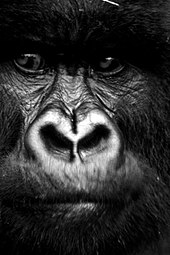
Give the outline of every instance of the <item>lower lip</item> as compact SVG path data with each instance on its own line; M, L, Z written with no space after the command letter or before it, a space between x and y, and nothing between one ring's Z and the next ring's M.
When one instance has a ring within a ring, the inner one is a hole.
M93 215L94 218L96 214L97 216L99 212L99 211L103 211L105 207L104 205L96 203L90 202L81 202L81 201L78 203L57 203L53 204L43 203L32 203L28 204L11 202L5 203L4 202L4 206L8 208L17 214L22 215L26 217L35 215L40 216L44 216L45 218L49 217L50 218L68 218L75 218L75 216L79 217L80 218L84 216L88 217Z
M29 235L29 230L35 228L35 230L39 230L40 227L48 232L48 229L54 231L58 235L62 235L64 232L67 235L69 229L69 235L78 235L80 231L84 231L90 234L94 232L94 228L99 234L101 230L101 225L107 233L107 226L115 222L120 213L120 207L119 209L108 204L89 202L81 202L79 203L72 203L40 204L32 204L28 205L20 204L14 206L8 203L8 205L3 205L2 213L2 220L4 225L11 226L18 223L21 228L28 224L28 233Z
M79 226L79 228L84 229L89 225L91 229L96 225L99 220L104 223L110 211L108 207L103 205L89 202L85 203L78 203L74 204L74 203L47 204L23 206L5 206L3 216L3 220L5 223L7 219L11 219L10 225L13 225L13 221L19 221L21 224L25 222L29 222L29 225L33 224L34 225L39 226L50 229L55 227L65 231L69 228L71 232L71 228L75 232L75 226Z
M50 216L55 219L59 217L60 214L63 219L69 220L80 221L84 221L84 218L88 218L90 219L91 217L96 218L97 216L98 209L99 206L94 203L79 203L73 204L67 203L69 204L59 204L49 207L49 211L47 211L47 213L52 215Z

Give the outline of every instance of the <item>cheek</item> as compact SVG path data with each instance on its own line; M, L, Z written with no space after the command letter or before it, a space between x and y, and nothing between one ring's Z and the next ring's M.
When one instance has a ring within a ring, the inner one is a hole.
M14 148L16 146L19 139L20 138L23 124L23 117L20 109L16 99L11 95L2 87L0 89L0 159L2 160L3 157L8 155Z

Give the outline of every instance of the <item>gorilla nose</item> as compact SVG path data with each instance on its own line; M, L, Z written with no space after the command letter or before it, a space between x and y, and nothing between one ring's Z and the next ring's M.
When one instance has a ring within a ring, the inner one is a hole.
M43 114L40 118L35 120L27 133L25 142L27 150L33 155L35 160L39 161L47 172L63 171L66 172L68 168L69 174L72 172L79 174L80 171L89 172L96 171L97 168L104 169L101 171L106 171L105 169L111 160L112 162L112 168L118 160L121 146L121 141L119 133L117 129L109 118L101 110L92 110L91 112L82 117L77 118L76 129L71 120L56 112L50 111Z

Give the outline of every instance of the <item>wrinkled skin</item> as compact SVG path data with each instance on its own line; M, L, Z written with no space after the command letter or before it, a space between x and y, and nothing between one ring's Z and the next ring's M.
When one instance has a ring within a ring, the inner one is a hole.
M117 4L96 0L92 1L88 0L1 0L0 5L0 46L1 50L0 67L0 213L0 246L4 253L12 255L54 254L69 255L77 254L100 255L106 254L123 255L141 254L145 251L154 247L167 235L170 211L170 175L169 171L170 113L170 60L169 42L170 6L169 1L117 1Z

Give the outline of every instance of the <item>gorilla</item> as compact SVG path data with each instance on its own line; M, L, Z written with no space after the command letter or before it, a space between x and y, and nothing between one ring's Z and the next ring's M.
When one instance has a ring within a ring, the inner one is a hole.
M170 2L166 0L57 0L1 0L0 5L0 151L0 244L1 254L19 255L139 255L152 250L156 253L160 242L167 238L170 224Z

